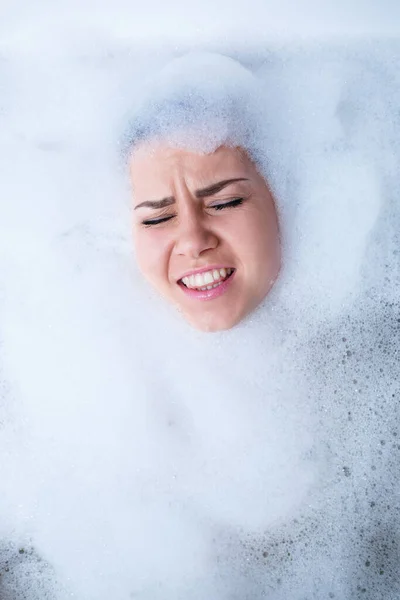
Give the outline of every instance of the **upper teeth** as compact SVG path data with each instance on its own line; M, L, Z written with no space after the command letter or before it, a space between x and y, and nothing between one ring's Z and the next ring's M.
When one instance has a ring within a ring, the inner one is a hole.
M182 278L183 283L190 288L210 289L219 283L232 273L233 269L229 268L222 268L220 269L216 269L204 272L200 274L192 275Z

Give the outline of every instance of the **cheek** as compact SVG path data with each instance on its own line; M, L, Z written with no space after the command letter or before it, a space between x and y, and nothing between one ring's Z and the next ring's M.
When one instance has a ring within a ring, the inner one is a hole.
M247 293L251 294L256 305L267 293L279 274L281 261L280 256L280 241L277 220L274 210L266 210L263 206L261 210L244 211L236 221L234 231L232 230L231 244L239 260L243 265L245 277L247 281L246 289Z
M254 240L263 256L264 261L270 262L274 262L275 258L280 255L280 240L278 222L276 211L272 199L268 199L266 204L261 206L258 212L254 229Z
M279 235L276 218L273 211L259 210L253 210L239 215L232 227L231 234L231 239L239 257L243 262L250 263L255 267L265 267L266 262L273 261L275 257L279 255L280 248Z
M162 235L156 235L161 232L155 232L154 231L136 231L134 237L134 242L137 262L141 271L146 278L152 282L156 282L163 278L167 272L168 260L168 245Z
M256 266L260 287L264 292L270 289L271 285L277 277L280 270L281 260L281 253L279 232L276 221L270 220L265 223L263 227L259 226L254 235L254 242L257 246L257 262Z

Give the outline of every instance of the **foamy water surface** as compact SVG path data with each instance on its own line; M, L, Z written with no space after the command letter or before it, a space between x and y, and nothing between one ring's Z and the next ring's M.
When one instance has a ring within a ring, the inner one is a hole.
M0 373L1 377L0 432L0 599L105 600L249 600L396 599L400 597L399 459L400 233L400 76L398 68L400 54L395 5L351 3L335 11L333 5L288 15L290 6L254 2L253 10L214 4L186 17L179 2L136 11L124 1L112 6L68 3L68 9L44 3L40 12L23 3L5 8L0 47ZM266 152L284 229L284 270L270 297L252 316L232 331L208 335L193 331L144 285L135 266L131 237L131 208L127 178L118 148L125 121L145 79L173 58L193 49L217 51L239 60L262 80L267 105L269 138Z

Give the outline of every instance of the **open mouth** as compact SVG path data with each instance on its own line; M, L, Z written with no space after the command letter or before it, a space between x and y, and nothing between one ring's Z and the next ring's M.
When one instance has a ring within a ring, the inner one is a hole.
M235 271L233 268L223 268L219 269L215 269L184 277L177 282L186 288L196 291L207 291L219 287L232 276Z

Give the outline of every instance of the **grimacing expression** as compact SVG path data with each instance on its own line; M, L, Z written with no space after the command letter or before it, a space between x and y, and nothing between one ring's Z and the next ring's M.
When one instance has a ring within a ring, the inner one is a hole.
M279 273L281 257L278 221L274 201L267 184L245 152L239 148L221 146L215 152L204 154L171 147L160 142L140 144L132 153L129 166L134 198L134 240L139 267L145 277L164 297L177 306L192 326L203 331L217 331L231 328L252 311L267 295Z

